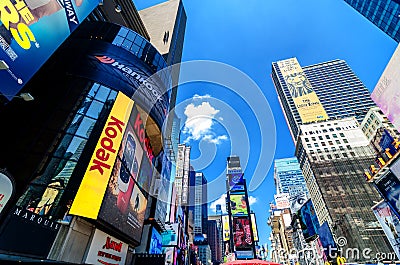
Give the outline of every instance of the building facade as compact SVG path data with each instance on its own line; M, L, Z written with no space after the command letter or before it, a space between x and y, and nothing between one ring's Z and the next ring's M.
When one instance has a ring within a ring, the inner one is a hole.
M276 89L281 107L283 111L293 139L296 143L299 132L299 125L301 124L330 119L332 120L342 118L355 116L360 124L371 107L375 105L371 99L368 90L354 73L344 60L334 60L303 67L301 67L296 58L289 59L272 63L272 80ZM315 92L317 98L313 98L313 105L309 107L296 103L290 91L297 90L302 91L302 87L307 87L306 91L311 93ZM325 110L327 117L322 113L308 119L302 119L301 114L311 115L316 111L315 104L317 104ZM297 70L286 75L288 68L294 68Z
M336 238L343 237L347 240L345 248L371 249L374 254L381 252L390 252L390 246L384 235L382 228L376 224L374 215L371 210L374 202L379 200L379 196L373 186L366 182L363 176L365 168L374 160L375 156L371 149L367 140L354 117L300 126L301 132L296 149L296 155L299 159L315 210L320 224L327 222ZM348 256L348 260L360 260L361 256Z
M400 33L399 29L400 21L399 17L400 7L400 1L396 0L373 1L361 0L345 0L345 2L366 18L374 24L380 29L397 42L400 42Z

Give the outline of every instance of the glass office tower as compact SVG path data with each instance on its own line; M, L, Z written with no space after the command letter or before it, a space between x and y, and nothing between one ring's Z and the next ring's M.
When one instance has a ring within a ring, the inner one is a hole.
M313 89L318 97L321 104L330 119L335 119L355 116L360 124L365 115L374 104L370 97L370 93L358 77L354 73L344 60L334 60L303 67L300 67L309 81ZM277 61L272 63L272 77L274 85L278 94L278 98L282 107L294 141L295 143L299 132L299 125L303 123L289 90L289 87L286 82Z
M344 0L348 4L378 27L389 36L395 40L396 42L400 42L400 29L399 31L400 23L399 13L400 11L400 0L381 0L377 1L357 0Z

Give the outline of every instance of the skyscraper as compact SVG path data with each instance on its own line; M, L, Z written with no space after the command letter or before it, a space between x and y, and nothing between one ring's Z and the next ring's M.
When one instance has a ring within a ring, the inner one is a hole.
M194 195L194 204L192 204L194 209L194 231L195 235L203 235L207 234L207 222L208 218L207 197L207 180L202 172L196 172L194 175L194 183L191 183L191 187L193 187Z
M345 2L374 24L389 36L399 43L400 39L400 34L399 25L400 20L399 16L400 6L400 0L383 0L379 1L361 0L345 0Z
M272 77L283 110L296 147L296 154L306 182L320 225L327 221L336 238L345 237L347 242L345 248L371 249L373 253L390 251L390 247L381 228L377 226L371 208L379 197L377 193L371 185L365 181L363 177L364 169L368 167L374 159L374 155L359 125L370 108L374 105L366 88L343 60L335 60L301 68L295 57L287 60L277 62L272 64ZM347 257L349 261L366 260L362 257Z
M277 190L277 194L283 193L287 193L291 196L294 196L299 193L302 192L306 193L308 197L308 191L304 177L299 164L296 157L289 158L277 159L274 162L274 177L275 185Z
M301 124L324 120L322 113L313 117L312 116L316 111L316 104L321 105L325 111L329 120L355 116L360 123L370 108L375 105L371 99L368 90L351 69L344 60L334 60L303 67L302 68L295 57L289 59L272 63L272 78L276 91L293 139L296 143L299 130L299 125ZM318 99L312 98L312 102L307 107L303 104L295 102L294 97L292 94L293 90L302 90L302 87L307 87L307 90L316 94ZM307 117L308 114L308 119L302 118L302 114ZM284 74L289 70L289 74ZM291 70L296 68L296 71Z

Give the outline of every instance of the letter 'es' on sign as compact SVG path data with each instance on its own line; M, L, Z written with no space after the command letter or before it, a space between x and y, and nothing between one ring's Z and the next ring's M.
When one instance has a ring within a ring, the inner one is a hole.
M68 214L76 215L93 219L97 219L97 218L108 183L117 155L132 109L134 102L129 98L120 92L117 97L107 120L85 173L81 184Z

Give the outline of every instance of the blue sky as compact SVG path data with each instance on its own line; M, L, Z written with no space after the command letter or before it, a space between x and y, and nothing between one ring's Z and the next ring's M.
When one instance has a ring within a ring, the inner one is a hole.
M209 181L217 179L213 184L219 184L218 180L220 175L225 172L226 158L231 154L240 155L242 164L246 165L245 174L248 184L252 178L257 179L250 194L253 202L251 206L257 217L260 243L267 243L270 230L266 223L268 215L268 204L272 201L275 188L273 180L273 166L269 167L275 158L293 157L294 153L294 146L280 107L270 76L271 70L271 62L294 57L304 66L335 59L344 59L371 92L398 44L341 0L253 0L249 1L229 0L183 0L187 15L187 24L182 61L203 60L211 60L232 66L255 82L257 87L246 86L239 92L232 88L206 82L193 82L181 86L178 93L178 112L184 121L189 120L181 135L181 141L187 141L193 148L192 157L196 169L201 169ZM139 10L164 1L155 0L134 0ZM211 194L213 200L223 185L210 185L209 189L217 190ZM265 100L257 94L258 88L264 94ZM196 118L194 113L203 114ZM260 160L261 151L265 152Z

